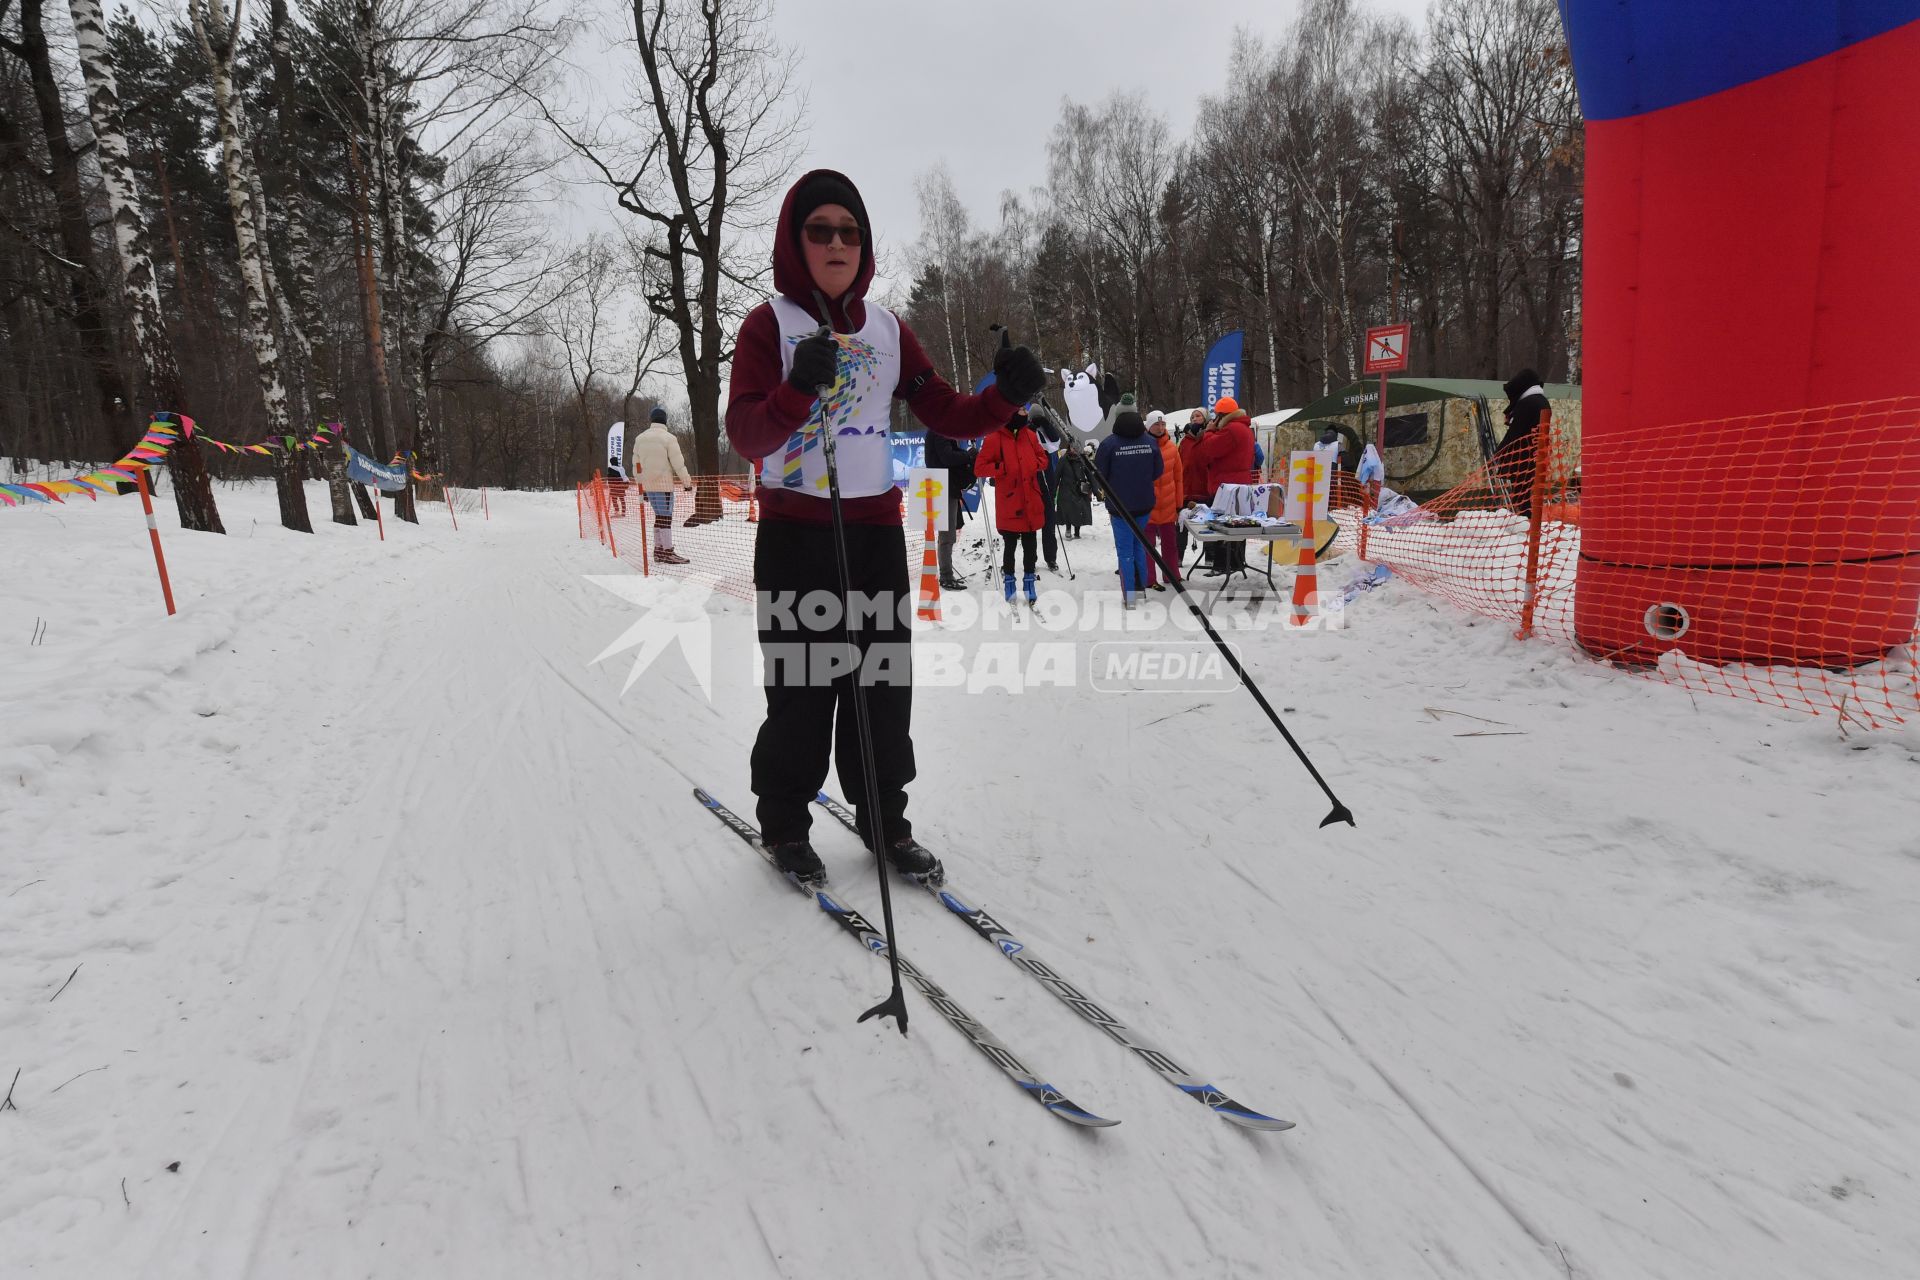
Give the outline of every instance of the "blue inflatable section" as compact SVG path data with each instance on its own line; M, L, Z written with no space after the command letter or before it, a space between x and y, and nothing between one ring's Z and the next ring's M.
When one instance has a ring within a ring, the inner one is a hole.
M1560 0L1561 16L1571 45L1581 106L1587 121L1622 118L1697 100L1807 62L1920 19L1920 0L1842 0L1811 4L1806 0L1690 0L1686 3L1621 0Z

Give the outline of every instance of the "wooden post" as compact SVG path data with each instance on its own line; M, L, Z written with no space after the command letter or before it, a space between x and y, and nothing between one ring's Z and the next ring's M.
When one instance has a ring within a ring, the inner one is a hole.
M165 563L145 471L143 467L135 470L136 480L141 498L167 612L171 616L177 612Z
M443 498L448 508L454 531L458 532L457 517L451 504L450 493L450 486L443 484L442 487Z

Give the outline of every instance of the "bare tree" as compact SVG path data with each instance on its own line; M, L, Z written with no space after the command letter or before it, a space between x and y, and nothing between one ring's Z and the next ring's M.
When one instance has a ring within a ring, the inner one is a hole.
M1126 284L1124 330L1130 378L1138 378L1144 367L1143 352L1147 310L1147 278L1151 263L1161 246L1160 205L1174 167L1175 153L1164 119L1147 108L1138 96L1121 90L1097 110L1067 102L1049 143L1049 189L1054 204L1083 242L1092 287L1096 335L1103 334L1107 313L1098 290L1099 262L1115 263ZM1115 353L1101 352L1110 363Z
M253 191L255 176L241 100L233 79L233 64L237 49L235 24L223 0L188 0L193 28L210 69L226 187L246 299L245 331L255 360L270 436L285 440L293 435L271 300L267 286L264 254L255 222ZM276 450L275 469L282 524L299 532L313 531L297 466L298 455L290 449Z
M679 365L689 393L697 472L711 478L719 469L720 393L738 321L760 293L767 268L742 240L784 182L798 126L791 80L792 56L767 36L768 0L632 0L632 34L621 43L639 59L638 107L612 113L597 123L563 118L536 98L533 104L614 195L620 207L657 229L645 250L665 268L664 278L646 294L647 305L676 330ZM696 516L714 520L722 514L718 491L710 478L696 495Z
M590 441L608 424L596 422L591 410L598 379L619 367L614 362L618 299L626 285L626 274L617 253L605 237L591 237L580 251L576 285L554 306L546 328L560 350L559 369L564 372L571 388L579 423L579 438Z
M1550 171L1577 115L1568 72L1555 59L1564 42L1554 0L1438 0L1430 20L1432 54L1422 83L1449 165L1461 180L1453 188L1462 223L1471 236L1473 306L1478 312L1479 370L1484 376L1499 376L1503 322L1508 287L1517 269L1517 212Z
M938 273L945 342L951 376L962 385L971 385L970 369L963 361L964 342L970 328L964 291L956 298L955 282L964 274L968 243L973 234L967 210L954 189L951 177L943 161L916 178L914 186L919 205L922 234L914 256L924 266L932 266ZM955 345L956 310L961 345Z
M113 239L121 270L132 328L142 360L145 392L152 408L184 412L188 409L170 334L166 326L153 264L148 224L138 180L132 165L121 112L116 72L108 46L100 0L69 0L79 60L96 141L95 154L112 215ZM177 511L183 528L224 533L203 457L194 436L182 436L168 453Z

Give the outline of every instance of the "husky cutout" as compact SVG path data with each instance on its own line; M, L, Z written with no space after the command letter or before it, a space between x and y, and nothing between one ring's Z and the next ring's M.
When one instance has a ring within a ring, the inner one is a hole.
M1098 429L1104 417L1096 364L1089 364L1084 372L1073 371L1063 368L1058 371L1063 384L1063 391L1069 419L1074 427L1084 433L1090 433Z

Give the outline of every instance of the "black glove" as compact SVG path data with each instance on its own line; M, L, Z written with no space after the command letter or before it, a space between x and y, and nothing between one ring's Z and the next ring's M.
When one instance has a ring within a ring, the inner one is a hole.
M1035 354L1026 346L1013 347L1003 340L1003 345L996 356L994 364L995 383L1002 397L1009 403L1017 406L1026 404L1045 385L1045 375Z
M837 379L838 344L828 334L815 334L800 341L795 347L792 365L788 378L789 384L811 397L819 396L821 386L831 386Z

